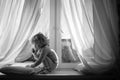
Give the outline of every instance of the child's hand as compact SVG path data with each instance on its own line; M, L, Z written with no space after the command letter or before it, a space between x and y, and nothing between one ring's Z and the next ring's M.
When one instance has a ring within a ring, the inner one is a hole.
M32 52L35 53L36 53L35 49L33 48L32 47Z
M26 67L31 68L31 65L27 65Z
M33 65L28 65L25 67L32 68L35 66Z
M38 50L37 50L34 48L32 48L32 52L35 54L36 54Z

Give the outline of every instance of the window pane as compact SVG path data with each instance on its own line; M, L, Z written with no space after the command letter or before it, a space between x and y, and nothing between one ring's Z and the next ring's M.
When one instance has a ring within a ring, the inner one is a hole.
M71 39L64 39L60 40L63 42L61 42L62 46L62 62L65 63L73 63L80 62L80 61L76 52L75 49L73 49L71 41Z
M76 63L80 62L80 58L79 60L77 53L71 40L71 36L68 28L69 26L67 24L67 20L66 22L65 16L62 8L61 11L61 22L60 20L61 27L60 25L61 33L61 51L62 63Z

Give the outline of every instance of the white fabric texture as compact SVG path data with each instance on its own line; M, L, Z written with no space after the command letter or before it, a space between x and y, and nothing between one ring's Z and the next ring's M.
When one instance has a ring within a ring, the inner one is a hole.
M42 13L40 13L41 15L39 19L33 32L29 39L30 40L33 36L39 32L41 32L43 34L49 39L49 35L50 31L49 29L50 21L50 0L42 0L41 4L42 6L41 5L42 8L40 12Z
M40 18L38 20L38 22L37 22L35 27L32 33L29 38L29 39L23 47L24 47L20 53L16 58L15 60L18 62L20 61L24 61L31 57L32 53L31 49L32 51L31 39L33 36L39 32L43 33L43 34L49 38L49 16L50 18L49 13L50 15L49 10L49 5L50 7L49 2L48 0L42 0L40 4L41 8L42 9L39 9L40 14Z
M0 36L0 65L3 65L8 63L11 64L9 63L14 63L15 59L17 56L21 51L28 40L30 35L31 35L33 30L34 30L35 27L37 22L40 15L39 11L40 7L40 4L41 0L1 0L0 6L0 10L2 10L2 13L0 13L0 31L1 29Z
M115 56L117 53L117 32L118 27L117 26L117 13L115 9L115 5L112 5L112 4L111 0L107 1L109 0L62 0L62 12L61 17L62 15L61 23L62 27L67 26L68 29L71 37L71 39L78 54L78 55L82 62L77 66L78 70L85 69L91 72L98 72L103 71L108 69L114 64L115 60ZM84 54L90 54L91 56L92 57L88 57ZM114 16L115 14L115 18ZM81 65L82 63L82 67Z
M22 50L15 59L15 62L20 62L24 61L28 59L32 56L32 46L30 42L31 41L27 41L25 46L24 46Z

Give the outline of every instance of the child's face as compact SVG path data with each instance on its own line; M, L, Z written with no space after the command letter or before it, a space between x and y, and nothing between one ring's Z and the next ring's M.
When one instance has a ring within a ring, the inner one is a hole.
M31 45L33 49L37 49L35 47L35 42L34 44L31 40Z
M33 48L36 50L40 49L39 48L37 44L33 43L32 45L32 49Z

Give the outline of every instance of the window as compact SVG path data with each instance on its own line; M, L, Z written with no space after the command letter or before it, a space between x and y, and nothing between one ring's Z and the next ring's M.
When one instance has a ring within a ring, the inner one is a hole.
M52 49L53 47L54 51L55 49L59 57L59 63L60 61L59 66L61 68L72 68L76 66L80 61L77 54L75 48L74 50L74 46L72 42L71 37L67 28L65 24L65 26L61 25L62 24L61 21L63 22L65 22L61 20L65 20L64 19L61 8L61 0L50 0L50 45Z

